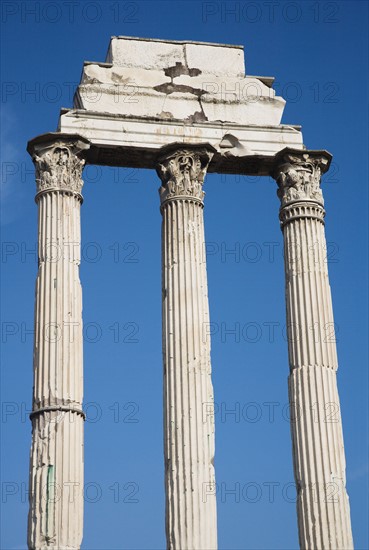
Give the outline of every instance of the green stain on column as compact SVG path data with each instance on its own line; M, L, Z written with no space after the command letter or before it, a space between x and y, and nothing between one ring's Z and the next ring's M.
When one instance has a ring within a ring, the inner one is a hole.
M54 536L53 529L53 509L55 501L55 469L54 465L49 465L47 473L46 498L46 540L49 541Z

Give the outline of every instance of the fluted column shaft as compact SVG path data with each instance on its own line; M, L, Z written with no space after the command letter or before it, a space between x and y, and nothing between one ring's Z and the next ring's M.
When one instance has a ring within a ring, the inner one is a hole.
M278 155L274 175L279 186L278 195L281 200L280 218L284 239L286 309L287 317L289 361L290 366L289 391L294 470L298 498L297 507L300 548L309 550L336 549L348 550L353 547L350 520L349 501L346 491L344 446L336 377L337 361L333 312L327 265L327 252L324 225L324 205L320 184L321 173L328 169L331 158L327 152L285 151Z
M31 414L32 426L32 444L30 464L30 504L28 528L28 545L31 550L51 549L55 550L68 549L79 550L82 540L83 518L83 431L84 415L82 409L83 385L82 326L82 299L79 275L80 253L80 214L83 160L82 153L89 146L84 140L55 138L31 145L29 149L36 167L38 218L38 248L39 264L36 285L35 318L33 409Z
M158 172L163 184L160 189L162 220L162 293L164 388L164 427L167 548L173 550L211 550L217 548L216 509L214 465L214 427L213 416L204 414L204 407L209 407L213 402L213 391L211 379L210 346L209 339L203 337L209 318L206 266L204 248L203 195L202 186L207 167L212 157L211 149L194 148L170 150L158 163Z

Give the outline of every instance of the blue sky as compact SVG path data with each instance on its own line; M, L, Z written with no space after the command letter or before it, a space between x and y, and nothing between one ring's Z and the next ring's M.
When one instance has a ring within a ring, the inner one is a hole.
M368 548L368 487L367 266L367 181L368 6L366 2L148 2L2 2L2 371L2 550L26 547L28 461L32 430L28 418L32 392L32 336L37 228L33 166L25 150L27 141L38 134L55 130L60 107L72 106L72 91L79 80L84 60L104 61L110 35L122 35L244 44L247 74L275 76L277 93L288 99L282 122L301 125L306 147L328 149L335 161L322 186L327 209L326 232L329 248L329 268L338 341L338 377L347 461L347 481L356 549ZM82 209L83 260L81 270L84 303L85 435L85 509L84 550L157 549L165 548L163 470L160 242L159 182L154 171L88 167L85 172L84 203ZM284 275L275 181L270 179L211 175L206 180L205 232L209 246L208 273L211 320L217 329L212 341L213 379L216 405L216 476L221 488L218 497L219 549L293 549L298 547L289 425L286 411L288 366L285 330ZM225 332L236 327L239 339ZM236 497L226 493L235 487Z

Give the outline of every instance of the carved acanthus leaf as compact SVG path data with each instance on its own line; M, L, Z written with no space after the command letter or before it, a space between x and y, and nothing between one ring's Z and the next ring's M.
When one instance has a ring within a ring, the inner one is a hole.
M47 191L52 189L70 191L80 194L83 186L82 173L85 164L85 160L79 157L74 153L72 145L61 142L56 144L51 148L44 150L40 154L35 153L33 159L36 169L36 174L37 192Z
M322 171L322 161L324 164L324 159L310 156L309 153L303 153L299 156L291 154L285 155L283 164L280 164L276 172L276 179L278 186L277 194L281 201L282 207L293 201L306 200L318 202L322 205L324 204L323 196L320 187L320 183Z
M202 201L205 193L203 192L202 188L207 168L212 158L213 153L205 149L192 150L190 149L179 149L159 161L157 170L162 182L162 185L159 190L161 201L162 203L167 200L174 197L192 197Z

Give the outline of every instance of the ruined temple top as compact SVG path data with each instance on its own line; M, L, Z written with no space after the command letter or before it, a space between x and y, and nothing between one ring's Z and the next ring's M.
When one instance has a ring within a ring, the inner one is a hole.
M153 168L161 148L176 143L211 145L216 151L208 171L267 174L276 153L286 147L300 149L304 146L299 126L281 124L285 100L277 95L272 86L275 78L249 75L245 70L244 46L190 41L177 41L120 36L112 36L105 61L85 61L80 82L76 90L73 109L61 109L58 131L68 134L77 134L90 140L91 144L87 159L88 163Z
M243 49L245 47L242 45L228 44L213 42L202 41L190 40L174 40L164 39L145 37L136 37L124 35L120 35L116 36L112 36L111 40L115 39L130 40L134 41L157 42L167 43L174 44L193 44L213 46L226 47Z
M245 70L243 46L214 43L187 41L174 41L120 36L111 38L107 55L106 62L118 67L135 67L150 70L167 70L173 67L178 67L174 77L183 74L194 76L198 76L202 74L231 75L241 78L245 76ZM188 72L193 71L192 75Z
M277 96L271 86L273 78L248 76L245 72L244 50L242 46L183 41L156 40L130 37L112 37L105 63L85 62L81 81L75 97L75 107L100 112L165 120L180 120L186 122L228 122L242 124L275 125L280 124L285 102L283 98Z

